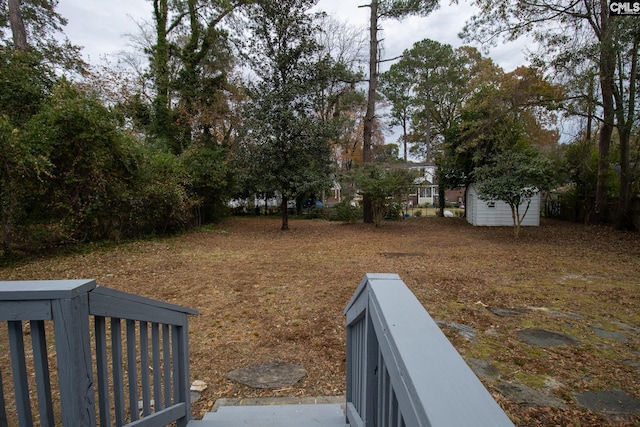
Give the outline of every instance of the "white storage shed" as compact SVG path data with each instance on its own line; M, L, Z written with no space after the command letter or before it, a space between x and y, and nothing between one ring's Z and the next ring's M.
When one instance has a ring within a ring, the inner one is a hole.
M478 192L475 186L472 184L467 188L466 203L465 204L467 221L473 225L478 226L513 226L513 222L511 210L508 204L502 201L485 201L480 199ZM538 192L531 198L531 204L521 225L524 226L540 226L540 193ZM520 215L523 214L527 206L527 201L520 206Z

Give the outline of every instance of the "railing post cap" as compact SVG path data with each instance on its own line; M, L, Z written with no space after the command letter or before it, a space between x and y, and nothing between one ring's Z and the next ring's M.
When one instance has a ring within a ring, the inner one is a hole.
M46 280L24 281L0 281L0 300L34 300L57 299L69 299L92 290L97 286L95 279L79 279L77 280Z
M345 315L354 304L358 300L360 296L365 290L368 284L374 281L379 280L383 280L390 281L397 280L403 283L399 275L394 273L366 273L360 283L351 299L344 310Z
M398 274L394 273L366 273L363 279L363 281L381 280L401 280L400 276Z

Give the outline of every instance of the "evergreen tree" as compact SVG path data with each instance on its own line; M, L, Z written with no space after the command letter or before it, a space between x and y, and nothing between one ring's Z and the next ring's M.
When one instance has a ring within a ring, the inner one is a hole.
M329 142L330 130L328 124L316 113L314 95L318 93L317 88L326 82L325 64L327 57L318 58L316 54L320 48L316 41L315 32L319 31L309 10L315 2L308 0L285 0L280 2L261 1L252 6L249 14L251 34L253 42L249 57L253 72L257 78L246 88L250 99L247 110L248 125L243 146L253 155L243 157L251 162L247 168L256 179L256 190L277 192L281 196L282 230L288 230L288 202L307 192L319 192L331 184L331 152Z

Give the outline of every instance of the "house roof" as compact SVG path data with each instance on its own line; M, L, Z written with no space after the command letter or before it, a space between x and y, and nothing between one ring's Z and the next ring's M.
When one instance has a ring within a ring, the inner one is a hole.
M423 176L422 176L415 179L414 182L415 185L435 185L435 184Z
M404 165L409 168L429 167L434 167L436 166L434 162L430 161L424 162L415 162L409 161Z

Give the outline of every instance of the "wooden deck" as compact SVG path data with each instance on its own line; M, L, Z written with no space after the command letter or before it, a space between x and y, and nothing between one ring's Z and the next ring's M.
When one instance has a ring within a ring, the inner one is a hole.
M347 426L344 412L338 404L322 404L316 405L242 406L222 406L215 412L211 412L205 415L202 420L189 422L188 427L244 427L248 426L261 427L343 427Z

